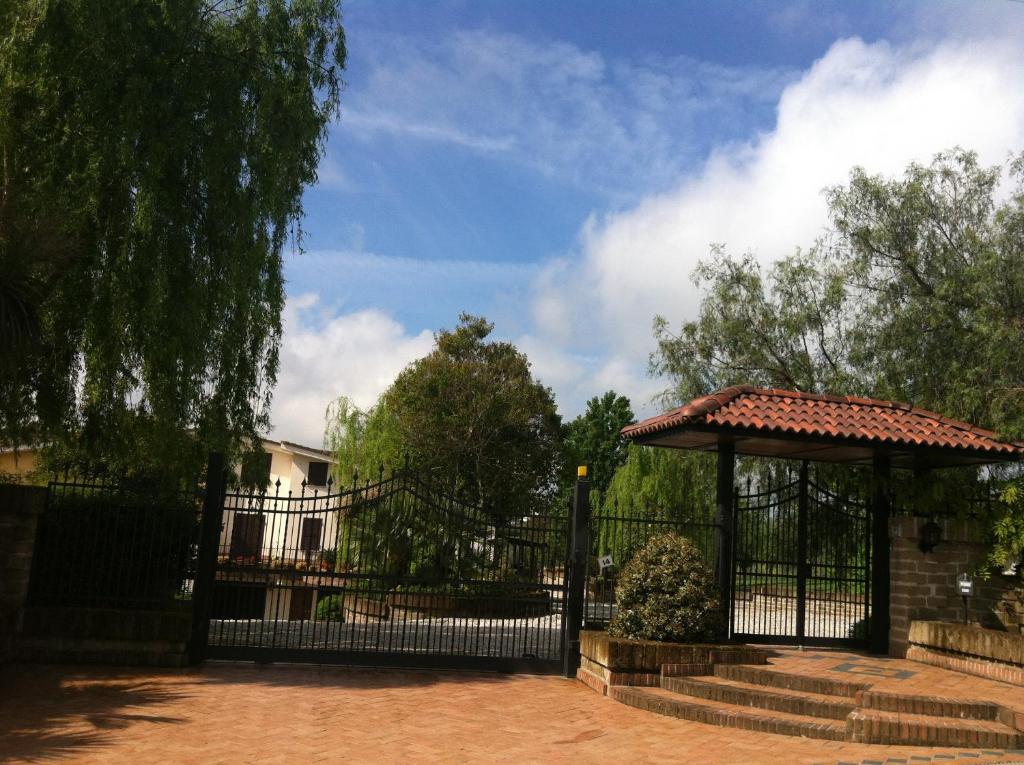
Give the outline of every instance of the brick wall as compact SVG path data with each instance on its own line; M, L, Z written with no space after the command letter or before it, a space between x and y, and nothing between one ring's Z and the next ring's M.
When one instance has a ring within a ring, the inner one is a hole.
M891 554L890 655L902 657L906 654L911 620L963 621L962 601L955 585L959 574L972 571L984 557L987 549L969 523L952 519L935 519L942 528L942 542L930 553L922 553L918 547L919 529L926 522L923 518L899 517L890 520ZM975 595L970 602L970 620L986 627L1021 632L1024 621L1024 593L1016 577L1010 578L994 573L987 582L975 577Z
M13 637L19 625L27 593L37 519L45 505L46 489L42 487L8 485L0 484L0 663L11 658Z

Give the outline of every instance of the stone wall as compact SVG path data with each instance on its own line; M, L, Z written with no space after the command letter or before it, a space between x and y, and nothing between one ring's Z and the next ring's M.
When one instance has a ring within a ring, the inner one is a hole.
M41 487L0 484L0 662L8 661L12 655L13 640L21 622L28 586L37 520L45 505L46 489Z
M915 620L957 622L963 621L962 600L957 591L956 580L961 573L971 573L986 554L987 548L980 540L976 529L969 522L952 519L935 519L942 529L942 541L931 553L922 553L918 546L920 528L927 520L922 518L898 517L890 520L891 553L890 640L890 656L906 656L910 623ZM1024 593L1017 578L993 573L988 582L974 576L975 596L971 598L969 618L971 622L986 627L1021 633L1024 622Z

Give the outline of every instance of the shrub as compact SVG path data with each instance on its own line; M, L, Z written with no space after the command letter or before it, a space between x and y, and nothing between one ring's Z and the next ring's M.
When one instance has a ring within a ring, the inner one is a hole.
M152 609L164 607L184 594L198 537L199 509L194 495L110 488L98 489L76 487L65 493L51 491L46 511L40 519L33 564L33 600L42 605Z
M847 637L851 639L860 640L866 640L869 636L869 620L865 618L854 622L849 628Z
M316 609L315 613L317 621L343 621L343 597L337 594L333 594L324 597L319 600Z
M699 549L689 539L670 533L651 538L624 567L619 576L616 592L617 612L609 627L609 634L616 637L676 642L712 642L721 636L724 624L712 571L705 561Z

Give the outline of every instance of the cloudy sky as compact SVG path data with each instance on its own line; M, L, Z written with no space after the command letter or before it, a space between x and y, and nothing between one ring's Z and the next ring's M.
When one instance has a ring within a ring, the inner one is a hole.
M343 6L350 56L341 116L332 127L317 186L307 190L304 251L287 255L288 302L274 418L275 436L316 445L322 440L325 406L342 393L369 407L405 364L429 351L434 330L455 325L460 310L490 317L498 335L526 351L539 378L553 389L564 417L576 416L590 397L611 388L630 396L639 414L652 413L651 398L666 385L646 375L655 313L678 323L694 316L700 301L689 275L714 242L769 262L813 241L826 224L822 188L843 182L854 164L887 175L954 145L976 149L986 163L1001 164L1024 147L1024 3L1017 0L923 0L919 3L707 1L589 2L350 0Z

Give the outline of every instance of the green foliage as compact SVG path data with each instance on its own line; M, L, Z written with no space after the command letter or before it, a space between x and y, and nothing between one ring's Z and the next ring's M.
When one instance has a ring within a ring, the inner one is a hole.
M767 276L752 254L735 261L717 246L710 260L698 266L694 280L706 290L697 319L685 323L675 335L663 317L655 317L654 330L658 348L651 358L651 374L669 377L673 387L663 395L668 402L682 402L730 385L744 383L798 390L828 391L845 390L851 386L850 371L845 364L851 340L844 328L847 293L841 275L831 269L818 248L798 253L775 264Z
M336 453L338 462L336 470L340 488L351 486L357 475L365 479L376 479L383 465L395 470L403 465L404 456L395 421L383 400L369 410L360 409L347 397L341 396L329 405L326 415L327 424L326 435L327 448Z
M1024 492L1022 492L1020 481L1007 484L999 498L999 502L992 508L989 527L990 547L988 562L991 566L1001 568L1007 564L1020 560L1024 549ZM982 575L990 573L987 571L981 571Z
M337 0L248 0L218 4L203 0L157 0L142 3L32 0L3 4L0 14L0 185L0 271L6 276L0 294L0 335L14 344L0 371L0 440L58 442L58 457L154 474L195 473L206 449L234 450L267 429L269 400L277 373L283 297L282 253L290 237L299 242L303 187L313 182L328 125L337 110L346 49Z
M575 482L577 466L588 465L592 489L603 497L617 468L626 461L627 444L620 434L622 428L634 421L634 416L629 399L610 390L599 397L590 398L586 411L564 426L562 438L565 470L563 484L566 496Z
M199 515L195 497L141 490L92 491L82 490L74 494L51 494L46 514L42 518L35 555L33 579L40 597L60 605L117 607L150 609L164 606L177 597L184 579L188 576L192 547L197 540Z
M343 398L332 408L328 440L338 453L339 469L345 479L358 469L361 475L375 475L381 463L393 469L405 458L418 471L448 481L455 495L468 505L481 504L496 517L521 517L548 508L557 490L560 449L560 422L551 391L533 378L527 358L510 343L487 341L494 326L482 318L462 314L458 328L437 333L433 351L404 369L370 412L361 412Z
M717 595L713 574L700 551L687 539L674 533L652 537L620 573L616 590L617 612L608 629L610 635L617 637L675 642L710 642L722 638L724 622Z
M663 520L709 522L714 519L715 486L717 465L715 456L702 453L650 448L631 444L627 447L625 463L615 473L601 504L602 512L622 514Z
M715 516L716 461L714 455L647 447L630 444L627 449L625 462L615 473L604 496L596 497L595 513L608 517L624 519L651 519L676 523L712 523ZM646 524L608 521L596 524L595 550L599 555L611 554L617 566L624 566L648 540L653 528ZM693 529L694 540L700 545L710 545L713 539L711 533Z
M315 616L318 621L344 621L344 616L343 597L337 594L331 594L320 599L317 604L315 611Z
M669 378L665 399L676 403L739 382L809 391L863 395L903 401L958 419L988 427L1011 439L1024 436L1024 324L1020 320L1024 297L1024 154L1006 170L981 167L973 153L957 149L937 156L929 166L910 164L902 178L888 179L853 170L848 184L828 191L832 231L812 248L782 260L765 273L752 256L734 260L719 249L695 274L707 291L697 319L672 332L663 317L655 320L658 351L651 358L651 371ZM967 511L979 472L967 467L950 476L936 476L912 486L917 495L908 497L906 481L899 485L898 505ZM1018 523L1013 504L1005 501L986 522L993 540L993 562L1024 548L1024 525ZM1015 472L997 469L993 475L1013 478Z

